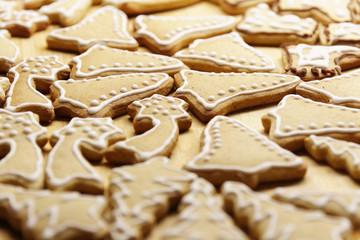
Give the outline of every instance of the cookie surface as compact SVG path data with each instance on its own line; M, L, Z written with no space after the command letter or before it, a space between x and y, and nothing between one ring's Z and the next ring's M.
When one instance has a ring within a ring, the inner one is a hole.
M228 113L248 107L262 105L274 102L280 101L282 97L289 93L294 92L295 87L300 83L300 78L286 75L269 73L211 73L188 70L182 70L180 73L175 75L175 82L177 89L174 96L183 99L188 102L193 113L201 120L206 122L217 115L225 115Z
M4 77L0 77L0 107L2 107L5 101L7 92L9 90L10 86L10 82L8 78Z
M190 190L190 184L195 180L195 175L185 171L169 166L169 160L164 157L156 157L145 162L131 166L126 166L114 168L110 177L110 184L109 188L110 196L110 204L112 208L113 220L110 231L112 239L142 239L151 229L157 220L164 216L174 204L176 200L178 200Z
M47 134L47 130L39 124L37 117L32 112L16 113L10 112L0 108L0 123L1 127L0 138L0 156L1 160L0 165L0 182L3 183L17 185L26 188L44 188L44 174L43 170L44 164L44 159L41 148L46 144L48 139Z
M165 73L136 73L132 74L126 74L103 77L99 77L95 79L75 80L57 81L50 87L50 91L53 101L53 106L58 116L79 117L115 117L127 113L127 108L133 101L148 97L156 93L164 95L168 94L173 89L173 79Z
M286 95L276 108L270 111L262 117L262 123L265 131L269 133L269 138L285 148L292 150L298 150L304 147L304 139L312 134L317 135L335 137L339 139L355 142L360 142L360 126L357 120L360 115L360 110L352 108L350 108L317 102L302 97L297 95Z
M107 46L96 44L85 52L73 58L74 59L70 62L71 70L70 77L74 79L93 78L100 76L104 76L131 73L144 72L142 73L157 72L164 72L170 74L176 73L182 69L184 65L183 63L175 58L143 52L135 52L106 47Z
M320 32L319 38L322 45L331 45L344 44L342 45L351 44L359 44L360 42L360 36L358 32L360 31L360 24L351 23L347 22L343 22L341 23L331 23L324 27L323 28Z
M122 131L114 126L110 118L72 118L68 125L53 132L50 142L53 147L49 154L46 169L46 184L49 189L59 191L75 191L94 194L103 193L104 189L104 184L103 179L100 175L89 162L98 162L102 160L106 148L113 143L126 139Z
M145 161L153 157L160 156L169 156L176 145L179 134L179 132L189 129L192 123L192 119L186 111L189 105L184 101L180 99L172 97L155 94L153 96L133 102L128 108L128 113L133 119L133 125L136 133L142 133L126 140L115 144L108 149L105 156L108 161L114 163L121 163L132 164Z
M301 83L297 86L296 90L297 94L310 99L317 101L349 107L360 108L360 95L357 90L360 86L359 79L360 71L357 70L352 72L335 77Z
M319 212L311 212L295 208L288 204L281 204L271 199L266 194L257 193L252 191L244 185L236 182L226 182L222 188L222 194L225 199L225 209L233 214L238 224L243 227L247 228L250 236L255 239L304 239L335 240L346 239L351 232L352 227L349 221L344 218L327 216Z
M240 33L246 43L250 44L267 45L273 45L278 46L285 42L315 44L318 38L319 33L318 28L318 24L314 19L310 18L304 19L292 14L280 15L270 9L270 7L266 4L260 4L247 10L244 17L236 27L236 28Z
M87 17L79 23L70 27L53 30L47 37L46 39L48 47L52 49L79 52L81 53L85 51L95 44L100 44L121 49L134 50L138 47L138 43L136 41L129 33L127 29L127 16L121 11L111 6L107 6L99 9Z
M20 50L16 44L10 40L11 36L8 30L0 30L0 46L2 46L0 49L0 72L8 72L10 68L14 66L20 59Z
M306 81L320 79L340 75L342 71L360 65L360 49L356 47L345 45L327 46L300 44L284 44L281 45L283 57L283 61L285 68L285 73L299 76L302 80Z
M242 122L222 116L218 116L209 122L202 135L202 148L201 152L185 165L185 169L189 171L194 172L216 185L219 186L224 182L230 180L243 182L254 189L260 182L273 182L300 179L304 176L306 169L302 159L275 144L259 133L251 129Z
M230 14L239 14L244 13L247 9L255 6L262 3L269 4L273 3L276 0L218 0L218 2L221 8L226 12Z
M231 33L217 36L205 39L198 39L189 45L189 47L176 53L174 56L182 61L192 69L196 70L216 72L265 72L273 70L275 67L273 60L258 50L246 44L239 34L236 31Z
M151 16L141 15L135 18L135 26L136 30L135 35L139 42L145 45L154 52L168 55L172 55L198 38L205 38L225 33L231 31L235 24L235 18L230 16L212 15L214 16L181 16L177 17L171 16L160 16L150 15Z
M69 67L58 60L58 56L54 55L52 56L40 56L27 58L9 70L7 75L12 83L5 104L4 108L14 112L31 111L39 115L41 121L52 121L55 116L53 106L50 100L40 92L48 92L51 84L57 80L67 78L69 71Z

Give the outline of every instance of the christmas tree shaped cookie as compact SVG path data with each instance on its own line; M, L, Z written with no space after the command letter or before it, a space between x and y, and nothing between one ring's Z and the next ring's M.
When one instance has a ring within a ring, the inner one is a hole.
M360 145L347 141L337 140L333 138L313 135L305 139L304 142L305 148L310 155L318 162L325 161L331 166L336 169L339 169L347 171L351 177L357 180L360 180Z
M137 29L135 36L139 42L145 45L154 52L168 55L172 55L193 41L198 38L205 38L225 33L231 31L235 24L235 18L230 16L222 16L218 15L206 16L160 16L150 15L151 16L141 15L135 18L135 28Z
M174 74L178 72L183 68L184 64L180 61L174 58L145 52L135 52L106 47L106 46L97 44L90 48L85 52L73 58L69 65L72 67L70 77L74 79L93 78L100 76L104 76L131 73L137 73L141 72L145 73L154 72L163 72L171 74Z
M206 39L198 39L189 45L189 47L176 53L174 56L182 61L192 69L215 72L267 72L273 70L275 67L273 60L258 50L246 44L237 31L231 33L221 35Z
M127 30L127 16L121 11L111 6L107 6L99 9L83 20L79 23L70 27L53 30L47 37L46 39L48 47L52 49L63 50L78 52L83 52L95 44L102 44L111 47L130 50L134 50L137 48L138 44L134 38L130 36Z
M317 101L350 107L360 108L360 93L356 90L360 88L359 75L360 77L360 71L356 69L356 71L338 76L321 80L310 81L299 84L296 89L297 94L310 99Z
M212 185L203 179L199 178L192 183L190 188L190 192L183 197L178 209L179 212L174 222L164 231L161 239L166 240L176 239L177 240L183 239L184 240L190 239L194 236L197 236L197 239L211 240L222 239L230 239L247 240L248 238L234 223L232 219L225 213L222 207L222 202L215 196L216 190Z
M225 200L225 209L233 214L236 221L240 226L248 229L249 234L252 239L266 239L270 240L281 239L291 239L336 240L347 239L350 235L352 231L351 223L346 218L334 217L329 216L317 211L307 211L295 208L290 205L282 204L269 198L267 195L254 192L244 185L240 183L232 182L226 182L222 188L222 194Z
M192 121L190 115L186 112L188 105L186 102L181 99L155 94L151 97L136 101L129 105L128 110L129 115L133 118L133 125L136 132L141 134L128 139L126 141L118 142L109 148L105 155L108 161L119 163L129 163L131 164L141 162L156 156L166 156L170 155L177 142L179 131L184 131L190 128Z
M48 92L50 86L54 81L67 78L69 71L69 67L59 61L57 56L40 56L27 58L9 70L7 75L12 84L8 93L8 98L6 99L5 108L11 111L17 112L24 111L31 111L39 115L41 121L52 121L55 116L54 110L51 101L44 95L40 92Z
M47 188L55 190L62 190L77 191L85 193L102 193L104 189L103 179L89 163L88 161L98 162L101 161L106 147L118 141L125 139L122 131L114 126L110 118L72 118L69 124L53 133L50 141L53 147L49 154L46 169L46 176Z
M223 116L219 116L212 119L205 128L202 137L202 151L193 159L184 166L186 170L197 173L200 176L219 186L224 182L230 180L234 180L243 182L253 188L257 186L260 182L268 182L292 180L302 178L306 172L306 168L301 158L275 144L259 133L251 129L241 122Z
M283 61L285 68L285 73L298 76L305 81L321 79L338 75L344 70L355 67L360 66L360 49L356 47L347 45L327 46L300 44L283 44L282 46Z
M188 70L182 70L180 73L175 75L175 81L177 88L174 96L183 99L188 102L192 111L201 120L206 122L217 115L225 115L228 113L245 108L279 101L287 94L294 92L295 88L300 82L300 78L286 75L269 73L211 73Z
M0 29L6 29L10 32L12 36L29 37L34 33L38 31L46 29L50 22L48 17L35 11L31 10L19 10L17 11L7 11L0 14Z
M112 239L140 239L148 233L157 220L165 215L173 204L189 191L191 184L195 178L195 175L179 169L168 166L168 159L164 157L156 157L144 163L137 164L133 166L126 166L113 169L110 179L110 184L109 188L110 194L110 203L114 220L111 226L111 235Z
M0 181L2 183L18 185L27 188L42 188L44 185L44 174L43 170L44 166L44 161L41 148L47 143L47 130L38 123L38 120L32 112L14 113L0 108Z
M95 79L83 80L78 80L56 81L50 88L52 97L54 100L53 104L57 115L73 117L113 117L118 116L127 112L127 108L133 101L148 97L156 93L166 95L173 89L173 79L165 73L136 73L134 74L126 74L103 77L99 77Z
M20 57L20 51L18 47L10 40L11 35L10 34L7 30L0 30L0 42L1 46L3 46L0 50L0 72L8 72L11 67L16 64Z
M52 192L45 190L27 190L17 187L12 187L8 185L0 185L0 208L3 210L1 216L5 218L14 228L20 230L24 239L92 239L97 240L104 239L107 235L109 231L107 223L103 220L102 216L107 205L106 199L102 196L98 196L82 195L75 192Z
M337 216L345 217L349 219L352 223L355 228L359 228L360 224L360 191L342 191L320 190L288 190L284 188L277 188L273 194L273 198L280 201L292 204L298 207L307 209L320 210L327 214Z
M318 102L303 98L297 95L287 95L279 104L276 108L272 110L267 114L262 117L262 123L266 132L269 132L269 138L285 148L292 150L297 150L303 148L304 144L304 139L312 134L333 137L344 140L356 142L360 142L360 123L358 120L360 116L360 110Z

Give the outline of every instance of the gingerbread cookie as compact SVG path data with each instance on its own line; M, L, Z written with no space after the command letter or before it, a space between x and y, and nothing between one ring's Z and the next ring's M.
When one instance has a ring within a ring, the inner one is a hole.
M6 98L6 94L10 87L10 82L8 78L4 77L0 77L0 107L2 107L4 103Z
M304 139L304 144L307 151L316 161L321 162L326 161L332 168L340 170L344 170L349 173L352 178L356 180L360 180L360 170L359 166L360 160L360 145L351 142L339 140L330 137L326 137L320 136L312 135Z
M54 132L51 137L50 142L53 147L49 154L46 169L46 178L47 188L54 190L60 190L77 191L85 193L102 193L104 189L103 179L87 161L98 162L102 160L105 150L108 146L114 143L125 139L122 131L114 126L110 118L73 118L68 125Z
M72 239L89 239L100 240L105 238L109 232L108 224L103 220L102 216L107 206L106 198L102 196L96 196L84 195L74 192L64 192L58 193L45 190L25 190L22 188L0 184L0 208L2 209L0 217L5 219L10 223L13 228L21 231L23 239L55 239L59 240Z
M234 215L236 222L241 226L248 229L249 235L254 239L266 239L270 240L281 239L297 239L336 240L347 239L352 232L351 224L346 218L328 216L318 211L307 211L295 208L288 204L282 204L270 199L267 195L254 192L244 185L240 183L232 182L226 182L222 188L222 194L225 200L225 208Z
M318 38L319 33L318 28L318 24L314 19L310 18L303 19L297 16L292 14L280 15L270 9L270 7L266 4L260 4L247 10L244 17L236 27L236 28L240 33L246 43L250 44L267 45L280 45L285 42L315 44Z
M31 111L39 115L41 121L52 121L55 116L54 109L50 100L40 92L48 92L50 86L54 81L67 78L69 71L69 67L59 61L57 55L53 56L40 56L27 58L9 70L7 75L12 83L5 104L5 108L14 112L27 111Z
M234 223L232 219L225 213L222 207L222 201L217 197L215 188L209 183L203 179L199 178L192 183L190 187L190 192L183 197L178 209L179 212L174 221L163 233L161 239L165 240L178 239L190 239L195 236L199 239L228 239L247 240L248 238Z
M342 70L345 70L353 67L360 66L360 49L356 47L344 45L330 46L325 46L301 44L284 44L281 45L283 57L283 61L285 68L285 73L299 76L304 81L319 79L340 75Z
M195 178L195 175L179 169L169 166L167 157L156 157L145 162L131 166L118 167L112 170L109 189L110 195L110 204L112 208L113 222L110 230L112 239L142 239L151 229L157 220L164 216L175 203L185 194L190 191L190 186Z
M218 72L265 72L273 70L275 67L273 60L258 50L246 44L237 31L227 34L225 34L206 39L198 39L189 45L189 47L176 53L174 56L182 61L192 69L198 70Z
M315 102L297 95L286 95L276 108L272 110L267 114L262 117L262 123L266 132L269 132L269 138L285 148L292 150L297 150L303 148L304 144L304 139L312 134L333 137L344 140L356 142L360 142L360 123L357 121L360 116L360 110L351 108L318 102Z
M23 0L24 4L24 8L27 9L38 9L44 5L47 5L52 3L56 1L57 0Z
M12 36L29 37L35 32L43 30L47 28L50 23L49 18L45 15L44 15L32 10L21 10L17 11L11 11L0 13L0 29L5 29L10 32Z
M154 12L168 10L182 7L201 1L199 0L144 0L102 0L103 4L110 5L112 5L124 11L125 13L130 14L137 14Z
M0 45L2 46L0 49L0 72L8 72L10 68L18 62L20 57L20 51L18 47L10 40L11 36L10 33L6 30L0 30Z
M280 201L292 204L298 207L307 209L320 210L327 214L335 216L339 216L348 218L352 223L355 229L360 227L360 191L340 191L308 190L287 190L283 188L277 188L273 194L273 198Z
M190 128L192 121L190 116L186 111L189 105L181 99L155 94L153 96L141 100L135 101L128 107L128 113L133 119L133 125L136 132L141 134L128 139L125 141L118 142L109 148L105 154L106 158L109 162L120 163L127 163L132 164L144 161L155 156L169 156L176 144L179 133L179 131L184 131Z
M48 16L52 24L56 24L55 23L65 27L73 25L79 22L83 17L92 4L92 0L78 0L75 2L72 0L58 0L48 5L42 6L39 10L39 12Z
M226 12L230 14L241 14L245 12L248 9L262 3L267 4L271 4L276 0L218 0L220 7Z
M129 35L127 28L127 16L121 11L111 6L107 6L99 9L83 20L79 23L70 27L57 29L54 30L48 35L46 39L48 47L52 49L79 52L81 53L85 51L95 44L102 44L111 47L130 50L135 50L138 46L138 44L134 38Z
M320 43L323 45L334 45L341 44L345 45L350 44L360 44L360 24L351 23L347 22L343 22L341 23L331 23L321 29L319 37L320 37Z
M360 86L359 79L360 74L360 70L356 70L356 71L338 76L321 80L312 81L304 83L299 84L296 89L297 94L299 94L304 97L317 101L350 107L360 108L360 95L357 90Z
M132 74L126 74L103 77L99 77L95 79L83 80L78 80L56 81L50 88L51 95L54 100L53 105L57 115L62 116L77 117L115 117L127 113L127 108L133 101L148 97L156 93L164 95L168 94L173 89L173 79L165 73L136 73Z
M298 15L302 17L311 17L318 21L323 23L338 22L350 22L354 20L352 12L351 7L353 0L310 0L296 0L298 1L290 0L278 0L275 6L278 12L282 14L286 13L290 13Z
M187 46L196 39L201 38L206 38L225 33L231 31L235 24L235 18L230 16L222 16L218 15L206 16L167 16L141 15L135 18L135 27L137 30L134 35L140 43L146 46L154 52L168 55L172 55L181 49Z
M85 52L73 58L70 63L71 69L70 77L74 79L94 78L101 76L115 75L129 73L136 73L141 72L145 73L154 72L164 72L172 75L180 71L185 66L182 62L174 58L145 52L135 52L107 47L103 45L96 44Z
M24 4L23 1L24 0L0 0L0 13L2 12L6 12L19 10L23 9Z
M0 160L0 182L2 183L19 185L28 188L42 188L44 185L44 171L43 173L44 161L41 148L47 143L47 130L39 124L37 119L32 112L17 113L13 113L3 109L0 109Z
M175 75L175 83L178 88L173 96L183 99L189 103L191 111L201 120L206 122L217 115L225 115L228 113L248 107L261 105L279 101L287 94L294 92L295 88L301 81L299 77L272 73L211 73L188 70L182 70L180 73Z
M301 179L306 172L306 168L301 158L271 142L263 135L251 129L242 122L222 116L217 116L210 121L204 130L202 137L202 151L189 162L185 165L185 169L195 173L211 182L219 187L223 182L230 180L234 180L243 182L254 189L259 183L264 182L285 181L290 180Z

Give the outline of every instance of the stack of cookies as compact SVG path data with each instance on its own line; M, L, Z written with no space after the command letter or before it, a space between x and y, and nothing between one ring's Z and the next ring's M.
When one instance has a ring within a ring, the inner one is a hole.
M360 63L360 0L69 0L0 0L0 239L107 239L120 240L221 239L232 240L267 239L326 240L357 239L360 235Z

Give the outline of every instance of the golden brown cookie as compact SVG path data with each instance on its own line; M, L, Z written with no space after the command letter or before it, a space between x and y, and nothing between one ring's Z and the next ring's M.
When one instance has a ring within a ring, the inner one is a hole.
M79 22L83 17L92 4L92 0L76 0L75 2L72 0L58 0L50 4L42 6L38 11L43 14L48 16L52 24L59 24L65 27L73 25Z
M0 217L5 219L10 223L13 228L21 231L23 239L55 239L59 240L74 239L89 239L100 240L105 238L109 232L109 228L102 216L107 206L106 198L102 196L96 196L84 195L74 192L62 192L57 193L44 190L26 190L22 188L1 184L0 187L0 208L2 209Z
M77 24L69 27L56 29L49 34L46 39L48 47L52 49L79 52L81 53L85 51L95 44L102 44L107 46L121 49L134 50L138 47L138 43L136 41L129 33L127 29L127 16L121 11L111 6L107 6L99 9Z
M49 154L46 169L46 178L47 188L54 190L69 191L77 191L85 193L102 193L104 190L104 183L102 178L89 162L101 162L106 148L110 145L125 139L122 131L113 125L111 118L72 118L69 124L53 133L51 137L50 142L53 147Z
M199 0L103 0L103 4L110 5L112 5L120 9L126 13L129 14L137 14L154 12L168 10L182 7L201 1Z
M4 77L0 77L0 107L2 107L5 102L7 91L9 90L10 86L10 82L8 78Z
M177 201L190 190L190 185L195 178L194 174L169 166L169 159L162 157L156 157L145 162L131 166L118 167L113 169L110 178L110 184L109 188L110 196L110 203L112 210L113 221L110 230L112 239L142 239L152 228L157 220L164 216Z
M349 107L360 108L360 95L358 91L360 87L359 77L360 75L360 70L355 70L355 71L335 77L312 81L302 83L298 85L296 89L296 93L304 97L317 101Z
M310 18L304 19L292 14L280 15L275 12L266 4L260 4L247 10L243 19L237 24L236 29L241 35L246 43L254 45L254 44L261 45L273 45L278 46L285 42L315 44L318 38L319 33L318 28L318 24L314 19Z
M246 44L239 34L240 33L235 32L221 35L205 39L198 39L189 45L189 47L176 53L174 56L183 62L192 69L197 70L215 72L267 72L274 69L275 65L272 59L264 54L260 51Z
M56 1L57 0L23 0L24 4L24 8L27 9L38 9L44 5L47 5L52 3Z
M183 197L178 209L178 213L175 220L163 232L161 239L166 240L187 240L195 236L199 239L215 240L218 239L228 239L247 240L248 238L234 223L230 216L225 213L222 206L223 204L222 200L216 196L216 190L211 184L203 179L199 178L190 185L190 192Z
M264 194L254 192L244 185L240 183L232 182L226 182L222 188L222 194L225 200L225 209L233 214L236 221L240 226L246 228L253 239L266 239L270 240L281 239L299 239L336 240L347 239L352 232L352 227L350 222L345 218L328 216L318 211L307 211L295 208L288 204L282 204L273 200Z
M230 14L241 14L245 12L248 9L262 3L268 4L272 4L275 0L218 0L220 7L226 12Z
M10 32L12 36L29 37L34 33L40 31L46 29L50 23L49 18L45 15L44 15L32 10L20 10L16 11L9 11L0 13L0 29L5 29Z
M183 99L188 102L191 110L199 119L205 122L218 115L224 115L244 108L266 104L279 101L287 94L294 92L295 88L301 81L299 77L280 74L270 73L210 73L191 70L182 70L180 73L175 75L175 82L177 89L174 96Z
M174 81L170 76L165 73L136 73L130 74L114 75L105 77L98 77L94 79L76 80L57 81L50 87L50 91L53 101L53 105L57 116L78 117L115 117L127 113L127 108L133 101L148 97L156 93L166 95L172 90Z
M285 148L291 150L297 150L304 147L304 139L312 134L317 135L334 137L339 139L356 142L360 142L360 124L358 120L360 117L360 110L358 109L350 108L317 102L302 97L298 95L286 95L275 109L270 110L267 114L262 117L262 123L266 132L269 132L269 138Z
M102 45L96 44L85 52L73 58L69 65L72 67L70 77L73 79L95 78L101 76L115 75L129 73L137 73L141 72L146 73L153 72L164 72L172 75L180 71L184 67L183 63L175 58L144 52L136 52L111 48Z
M322 190L307 189L303 190L293 190L295 189L288 190L284 188L276 188L272 196L272 197L279 201L289 203L301 208L317 210L323 211L324 213L335 216L339 216L347 218L352 222L354 228L359 228L360 224L360 191L350 191L342 190L344 191Z
M204 130L201 141L202 148L201 152L185 165L185 169L195 173L213 183L214 185L219 186L223 183L230 180L243 182L254 189L259 183L266 182L274 182L300 179L305 175L306 169L303 160L292 153L282 148L259 133L251 129L246 125L240 121L231 119L224 116L217 116L210 121Z
M52 121L55 116L54 109L51 102L42 92L48 92L50 86L54 81L67 78L69 71L69 67L59 61L57 55L52 56L40 56L27 58L9 70L7 77L11 80L12 84L8 93L8 96L4 107L8 110L15 112L27 111L31 111L39 115L41 121Z
M42 127L38 122L38 118L32 112L14 113L0 108L0 160L0 182L2 183L18 185L27 188L43 188L44 184L44 160L41 148L46 144L48 140L46 128Z
M0 46L2 46L0 49L0 72L8 72L10 68L16 64L20 59L20 51L18 47L10 40L11 36L8 30L0 30Z
M300 44L281 44L283 61L285 68L285 73L298 76L305 81L313 80L340 75L343 70L349 69L355 67L360 66L360 49L356 47L347 45L327 46Z
M360 28L360 24L351 23L347 22L344 22L340 23L331 23L321 28L320 34L319 35L320 43L323 45L336 45L340 44L344 45L349 44L360 44L360 33L359 35Z
M136 133L142 133L126 140L118 142L109 148L106 153L105 156L108 161L114 163L132 164L145 161L156 156L169 156L176 145L179 134L180 131L184 131L190 128L192 121L190 116L186 111L189 105L184 101L177 98L155 94L153 96L141 100L135 101L128 107L128 113L133 119L133 125Z
M145 15L141 15L135 18L135 28L137 29L134 35L141 44L145 45L154 52L167 55L172 55L181 49L187 46L196 39L201 38L207 38L229 32L233 29L236 19L230 16L213 15L209 16L165 16Z

